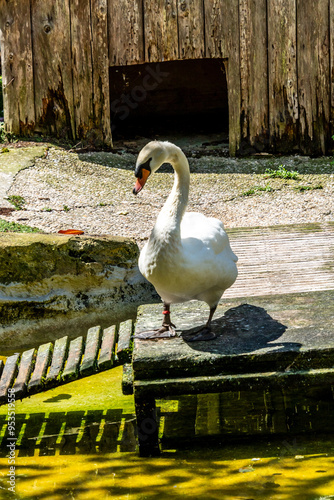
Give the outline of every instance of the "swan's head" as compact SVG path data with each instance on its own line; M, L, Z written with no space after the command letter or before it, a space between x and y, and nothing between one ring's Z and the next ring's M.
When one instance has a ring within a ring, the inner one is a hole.
M165 144L167 144L157 141L151 141L141 150L138 156L135 169L135 175L137 178L133 191L134 194L138 194L144 186L148 178L152 173L156 172L163 163L167 161L168 153Z

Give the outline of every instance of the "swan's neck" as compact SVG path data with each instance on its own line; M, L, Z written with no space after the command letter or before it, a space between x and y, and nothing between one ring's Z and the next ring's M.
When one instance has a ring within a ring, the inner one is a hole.
M190 179L189 164L184 154L181 149L173 145L170 149L170 154L168 160L173 166L175 173L174 184L171 192L157 219L152 235L156 239L165 244L172 244L176 245L181 242L180 231L180 224L188 202L189 187Z

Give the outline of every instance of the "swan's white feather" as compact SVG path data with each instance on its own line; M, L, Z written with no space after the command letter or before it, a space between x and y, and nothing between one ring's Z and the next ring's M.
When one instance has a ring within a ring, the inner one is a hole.
M165 303L177 303L195 299L204 301L211 307L216 305L226 289L233 284L237 276L237 258L231 249L228 237L224 229L222 222L215 218L207 217L202 214L193 212L184 213L180 222L179 218L171 215L178 196L181 204L181 193L174 192L162 210L148 242L141 251L139 262L139 268L141 272L154 286ZM175 159L173 165L178 175L176 166Z

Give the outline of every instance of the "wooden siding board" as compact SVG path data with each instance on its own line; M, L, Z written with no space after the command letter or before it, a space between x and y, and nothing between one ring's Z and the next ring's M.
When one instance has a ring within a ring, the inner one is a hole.
M204 23L203 0L180 0L178 3L178 27L179 49L179 55L180 59L195 59L204 57L205 52L204 35Z
M299 127L300 149L307 154L324 154L328 151L329 133L330 97L329 19L329 0L320 0L316 2L309 0L297 0L297 32L298 96L300 113Z
M228 42L227 36L228 32L228 29L231 19L226 16L226 12L228 8L228 3L221 0L211 0L213 1L206 0L204 3L205 36L205 56L209 58L225 58L229 57Z
M269 92L269 113L270 145L276 151L292 151L298 144L298 97L297 62L296 1L292 0L271 0L268 4L268 46Z
M175 60L179 58L178 33L178 13L177 0L159 0L152 2L149 0L144 0L144 29L145 51L145 61L150 62L158 62L162 61Z
M33 132L35 121L34 94L33 64L30 7L30 1L11 0L7 1L2 0L0 3L0 37L2 52L2 68L3 84L4 114L5 130L11 133L19 135L29 135Z
M108 7L107 0L91 0L92 22L92 60L93 72L92 76L93 80L94 112L94 117L95 127L92 139L95 145L100 141L104 144L112 146L112 141L110 115L110 100L109 77L109 61L108 38Z
M93 128L94 124L93 115L94 117L92 73L92 62L91 41L91 11L90 0L71 0L71 41L72 59L73 81L73 99L76 134L76 138L85 138L89 130Z
M73 107L73 88L72 71L69 0L60 1L48 0L31 0L32 16L33 49L34 67L36 130L53 135L75 137L75 127Z
M330 138L332 138L334 134L334 0L329 0L329 19L330 27L329 25L330 35L330 100L331 98L330 107ZM331 145L332 145L329 149L332 154L333 150L333 141L331 141Z
M223 58L227 77L229 112L229 143L230 155L234 156L239 148L240 138L240 53L239 36L234 35L239 33L239 0L232 0L225 2L218 0L204 1L205 37L205 56L209 58Z
M131 64L138 64L144 62L144 34L142 4L142 0L109 0L108 5L109 31L109 60L111 66L119 66Z
M242 141L241 148L244 153L255 151L260 151L266 148L268 144L268 85L267 52L267 23L266 0L240 0L239 4L240 26L240 73L241 85L241 121Z

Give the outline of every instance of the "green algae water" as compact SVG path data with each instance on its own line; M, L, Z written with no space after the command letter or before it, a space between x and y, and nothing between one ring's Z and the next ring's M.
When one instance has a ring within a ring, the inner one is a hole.
M171 399L158 402L159 430L162 441L162 455L158 458L140 458L136 450L136 435L133 397L121 395L121 367L51 390L16 403L15 494L8 490L8 407L0 408L1 449L0 468L0 498L61 500L122 499L134 500L171 498L245 500L322 500L334 498L334 442L330 436L317 434L264 436L259 434L232 441L228 434L222 435L221 412L218 395ZM225 417L225 428L233 426L243 434L248 429L255 431L255 401L254 396L241 417L237 401L231 400L231 407L238 408L235 414L235 422L230 422L232 413Z

